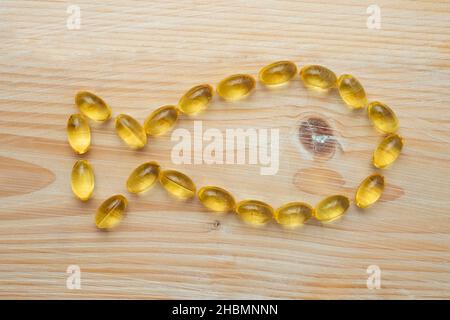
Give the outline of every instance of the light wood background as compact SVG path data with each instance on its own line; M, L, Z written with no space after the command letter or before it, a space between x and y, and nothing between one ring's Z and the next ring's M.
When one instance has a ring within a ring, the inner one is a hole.
M450 1L286 1L77 1L0 1L0 298L222 298L318 298L381 299L450 298ZM78 90L86 89L101 95L111 106L115 115L125 112L143 121L150 111L164 104L175 104L186 89L201 83L216 84L221 78L234 73L257 74L260 67L277 60L292 60L300 66L311 63L324 64L339 74L352 73L361 80L370 98L388 103L397 112L406 149L393 167L384 171L388 185L382 202L364 212L352 206L345 217L329 225L312 222L297 230L285 230L273 223L262 228L249 227L233 215L221 216L207 212L195 201L184 203L172 199L159 186L139 197L127 194L124 183L131 169L144 161L157 160L163 167L178 169L190 175L198 185L215 184L229 189L238 199L255 198L269 202L276 207L287 201L301 200L313 204L326 195L341 193L352 196L359 181L373 171L370 162L372 150L380 138L362 112L349 112L335 92L322 96L303 87L298 77L289 86L270 91L261 87L246 101L227 104L216 98L208 111L192 119L183 118L177 126L192 131L194 119L203 121L203 128L280 128L280 168L276 176L260 176L260 165L174 165L169 154L175 143L167 136L151 140L142 152L131 151L116 137L112 121L102 125L93 124L93 149L83 157L75 156L66 141L65 127L69 114L77 112L73 99ZM331 159L313 158L298 141L298 125L312 114L326 120L334 131L338 147ZM92 221L95 210L106 197L123 192L130 201L128 215L116 231L99 232ZM96 188L92 201L81 203L71 194L69 176L75 159L88 158L95 168ZM66 289L67 266L78 265L81 269L81 290ZM368 29L366 8L373 3L381 7L381 30ZM68 5L78 5L81 10L81 29L67 29ZM381 271L381 290L367 289L368 266L377 265Z

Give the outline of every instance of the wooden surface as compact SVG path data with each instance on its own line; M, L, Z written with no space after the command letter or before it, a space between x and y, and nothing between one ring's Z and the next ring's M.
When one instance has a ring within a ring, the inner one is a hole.
M402 298L450 298L450 90L450 1L375 1L381 9L381 30L368 29L366 8L374 1L272 1L104 1L78 1L74 2L58 1L2 1L0 5L0 262L0 298L322 298ZM249 227L231 214L223 217L206 212L196 201L185 203L173 200L159 187L140 197L127 195L124 183L131 169L144 161L157 160L163 167L178 169L190 175L199 186L211 184L227 188L239 199L250 197L270 202L275 208L287 201L301 200L313 204L326 195L338 192L351 196L362 178L374 171L370 164L371 152L380 138L362 112L350 112L335 93L320 95L303 87L298 76L289 86L270 91L258 85L255 94L240 103L225 103L216 98L208 111L192 119L184 117L177 126L193 131L193 120L203 120L203 128L280 128L280 169L275 176L260 176L258 165L174 165L169 154L175 143L167 136L150 140L145 150L138 152L127 149L115 134L112 122L93 126L93 149L83 157L75 156L66 141L65 125L69 114L77 112L73 101L75 93L83 88L97 93L110 104L115 115L126 112L141 121L157 106L176 103L185 90L200 83L216 84L221 78L234 73L257 74L260 67L275 60L292 60L300 66L313 63L326 65L338 74L352 73L362 81L370 100L381 100L397 111L406 149L394 166L384 172L388 186L382 202L363 212L352 206L345 217L326 226L312 221L298 230L285 230L274 224L261 228ZM298 140L298 125L311 115L327 120L333 130L338 147L331 158L314 159ZM130 200L128 214L119 228L110 232L99 232L92 221L95 210L106 197L123 192ZM68 177L75 159L88 158L95 168L96 186L93 199L83 204L72 196ZM81 290L66 289L67 266L78 265L81 270ZM381 290L371 290L366 287L368 266L377 265L381 271ZM81 7L81 29L69 30L66 25L70 3Z

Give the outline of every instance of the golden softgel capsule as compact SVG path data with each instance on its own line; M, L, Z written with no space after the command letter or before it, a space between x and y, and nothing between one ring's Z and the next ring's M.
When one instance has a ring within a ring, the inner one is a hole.
M275 220L281 225L288 227L295 227L304 224L307 220L311 218L313 213L313 208L306 203L298 202L292 202L284 205L280 207L275 211L274 216Z
M144 124L144 128L147 135L156 136L162 135L169 131L173 128L177 121L178 117L178 111L175 106L167 105L169 106L164 106L157 109L151 113L149 117L145 120Z
M158 163L154 162L148 162L139 166L133 170L128 179L126 184L127 188L130 193L139 193L143 192L147 190L155 184L159 177L160 171L160 167Z
M300 76L304 83L308 87L317 88L325 90L336 87L337 83L337 78L334 72L325 67L318 65L308 65L303 67L300 72Z
M91 140L91 133L88 121L83 115L79 114L72 114L68 120L67 127L67 131L68 141L73 150L78 154L83 154L87 152L90 146Z
M193 181L186 175L180 172L173 170L166 170L161 172L159 179L160 183L169 193L176 197L180 199L188 199L194 197L196 192L196 187Z
M87 201L91 196L94 190L95 181L94 178L94 173L92 167L89 162L90 161L84 160L77 160L72 169L71 176L71 187L73 192L79 199L83 201Z
M361 208L365 208L370 206L379 200L383 192L385 183L384 182L384 177L378 173L376 174L372 174L362 181L357 190L355 197L355 201L357 206Z
M335 219L341 216L346 212L349 207L350 202L348 198L344 196L340 195L335 195L326 198L319 202L316 207L314 215L317 220L322 221L330 221Z
M395 134L390 134L383 139L379 144L375 150L373 156L373 165L378 168L385 168L391 164L397 159L401 152L403 147L403 139L399 135Z
M243 221L251 224L260 225L265 224L272 219L273 215L273 209L271 206L264 202L256 200L245 200L238 203L236 207L236 212Z
M212 186L206 186L201 188L198 192L198 197L201 203L207 208L213 211L218 212L226 212L233 211L235 207L236 203L234 198L229 192L224 189L218 187Z
M96 226L100 229L110 229L116 226L120 223L123 218L128 202L126 198L122 195L114 195L103 202L98 209L95 216L95 220Z
M130 116L125 114L121 114L116 117L115 125L117 133L122 140L131 147L135 149L139 149L144 147L147 142L147 136L144 129L139 122Z
M367 110L369 118L373 124L375 128L382 132L387 133L393 133L397 131L398 127L398 120L393 110L386 105L378 101L374 101L369 104Z
M111 117L111 110L107 104L99 97L92 93L85 91L77 93L75 100L76 105L77 105L82 113L89 118L96 121L105 121Z
M260 81L266 85L280 85L285 83L292 79L296 75L297 71L297 67L293 62L287 61L279 61L270 64L262 68L259 73L259 77Z
M206 84L202 84L194 87L189 90L183 95L179 101L178 106L179 110L184 113L190 115L194 115L206 109L213 97L213 89L210 85Z
M226 100L236 100L241 99L249 95L255 87L255 81L253 77L249 75L243 74L237 74L228 77L224 79L218 84L217 89L219 96Z
M338 82L338 87L339 93L344 102L350 107L354 109L362 108L367 105L367 99L365 91L363 87L359 81L352 75L344 74L339 77Z

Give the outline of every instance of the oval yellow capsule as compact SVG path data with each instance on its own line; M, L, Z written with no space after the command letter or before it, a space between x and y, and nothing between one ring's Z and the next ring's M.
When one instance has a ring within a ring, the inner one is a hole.
M130 193L139 193L143 192L147 190L154 185L154 183L158 180L160 172L160 167L158 163L154 162L148 162L139 166L133 170L129 177L127 181L127 188Z
M249 75L243 74L237 74L228 77L224 79L218 84L217 89L219 96L226 100L236 100L241 99L249 95L255 87L255 81L253 77Z
M383 139L379 144L375 150L373 156L373 163L375 167L380 168L385 168L391 164L397 159L401 152L403 147L403 139L399 135L395 134L390 134Z
M220 212L226 212L233 211L235 207L236 203L234 197L227 191L221 188L213 186L205 186L200 189L198 193L198 197L201 203L207 208L213 211Z
M169 106L164 106L157 109L151 113L149 117L145 120L144 124L144 128L147 134L147 135L156 136L162 135L171 130L177 121L178 117L178 111L175 106L167 105Z
M251 224L260 225L265 224L272 219L273 215L273 209L271 206L264 202L256 200L245 200L238 203L236 207L236 212L243 221Z
M121 114L116 117L115 125L117 133L122 140L132 148L137 149L143 148L147 142L147 136L144 129L139 122L130 116L125 114Z
M361 208L365 208L370 206L379 200L383 192L385 183L384 182L384 177L377 173L369 176L362 181L357 190L355 197L355 201L357 206Z
M313 214L313 208L309 205L305 203L299 202L290 202L280 207L275 211L274 216L275 220L281 225L288 227L295 227L304 224L307 220L311 218Z
M300 76L306 86L314 88L317 88L325 90L336 87L337 83L337 78L334 72L327 68L323 66L317 65L307 65L302 68L300 72Z
M266 66L261 69L259 73L259 77L260 81L266 85L272 86L273 85L278 85L286 83L290 80L296 75L297 71L297 66L293 62L287 61L277 61Z
M82 113L89 118L96 121L105 121L111 117L111 110L107 104L99 97L92 93L86 91L82 91L77 93L75 100L76 105L77 105Z
M98 209L96 214L95 219L96 226L100 229L110 229L116 226L120 223L123 218L128 202L126 198L122 195L114 195L103 202Z
M335 219L339 217L345 213L349 207L350 202L348 198L344 196L340 195L335 195L326 198L319 202L316 207L314 214L315 218L320 221L330 221Z
M367 99L365 91L363 87L359 81L352 75L344 74L339 77L338 82L338 87L339 93L342 99L350 108L355 109L361 108L367 106Z
M398 120L393 110L386 105L377 101L373 101L368 106L368 116L371 121L375 127L377 129L385 133L394 133L398 128Z
M213 97L213 89L210 85L206 84L202 84L194 87L189 90L183 95L179 101L178 106L179 110L184 113L190 115L194 115L206 109Z
M83 201L87 201L91 196L94 190L95 181L94 177L94 173L92 167L89 162L90 161L84 160L77 160L72 169L71 178L71 187L73 192L79 199Z
M173 170L166 170L161 172L159 179L160 183L169 193L176 197L180 199L188 199L194 197L196 192L196 188L194 182L186 175L180 172Z
M90 146L91 140L91 133L88 121L83 115L79 114L72 114L68 120L67 127L67 131L68 141L73 150L78 154L83 154L87 152Z

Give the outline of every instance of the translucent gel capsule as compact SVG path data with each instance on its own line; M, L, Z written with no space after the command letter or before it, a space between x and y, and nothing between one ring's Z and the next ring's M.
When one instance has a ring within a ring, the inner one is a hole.
M110 229L116 226L120 223L123 218L128 202L124 196L120 195L114 195L103 202L98 209L96 214L95 219L96 226L100 229Z
M322 221L330 221L335 219L339 217L345 213L349 206L349 200L347 197L340 195L335 195L326 198L319 202L316 207L314 215L317 220Z
M220 212L226 212L233 211L235 207L236 203L234 197L227 191L221 188L213 186L207 186L201 188L198 193L198 197L201 203L207 208L213 211Z
M312 217L313 212L313 208L306 203L298 202L292 202L284 205L280 207L275 211L274 216L275 220L281 225L289 227L295 227L301 225L305 222Z
M161 172L159 179L162 186L171 194L176 197L180 199L188 199L194 197L196 192L196 188L194 183L189 177L182 173L174 170L166 170Z
M373 174L368 177L362 181L357 190L355 197L355 201L357 206L361 208L365 208L370 206L380 199L384 189L384 177L379 174Z
M373 101L368 106L368 116L371 121L376 128L381 131L385 133L394 133L398 128L398 120L393 110L386 105L377 101Z
M148 162L139 166L133 170L129 177L127 181L127 188L130 193L139 193L143 192L147 190L154 185L154 183L158 180L160 172L160 166L155 162Z
M115 125L117 133L121 139L131 147L135 149L139 149L145 146L147 142L147 136L144 129L137 120L128 115L121 114L116 117Z
M93 120L100 121L105 121L111 117L111 110L107 104L99 97L92 93L86 91L78 92L75 98L75 102L76 104L84 115Z
M144 128L147 134L153 136L157 136L162 135L171 130L175 124L178 118L178 111L176 107L168 105L169 106L164 106L157 109L151 113L149 117L145 120L144 124Z
M91 164L86 160L77 160L72 169L71 178L71 187L73 192L79 199L83 201L87 201L91 196L93 192L94 188L94 174Z
M325 67L318 65L308 65L303 67L300 72L300 76L306 86L326 90L337 86L337 78L334 72Z
M373 156L373 163L375 167L380 168L385 168L391 164L397 159L400 154L403 147L403 139L399 135L395 134L390 134L383 139L379 144L375 150Z
M346 104L350 107L354 109L365 107L367 104L367 99L365 91L363 87L359 81L351 75L345 74L339 77L338 82L338 89L341 97Z
M206 84L202 84L192 88L183 95L179 101L178 106L179 110L186 114L190 115L194 115L206 109L213 97L213 89L210 85Z
M69 118L67 125L67 131L68 141L73 150L78 154L83 154L87 152L90 146L91 138L91 134L89 124L87 120L83 115L79 114L72 114Z
M288 61L279 61L270 64L262 68L259 73L259 77L260 81L266 85L279 85L287 82L293 78L297 74L297 69L296 65L292 62Z
M261 225L266 223L273 218L273 208L269 205L261 201L255 200L245 200L238 203L236 207L236 212L242 220L248 223L257 225Z
M228 77L224 79L218 84L217 89L219 96L226 100L236 100L241 99L245 97L250 94L255 87L255 81L253 77L249 75L243 74L237 74Z

